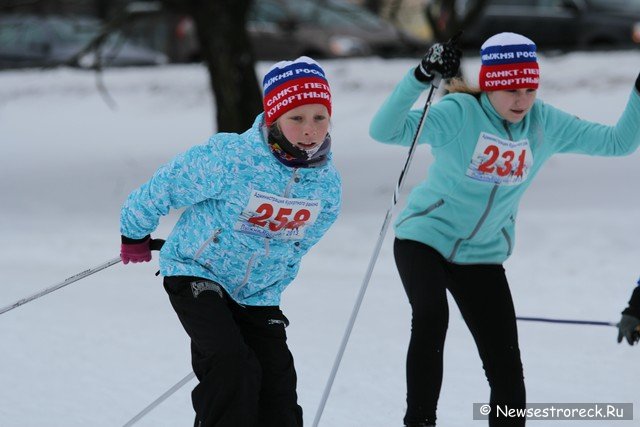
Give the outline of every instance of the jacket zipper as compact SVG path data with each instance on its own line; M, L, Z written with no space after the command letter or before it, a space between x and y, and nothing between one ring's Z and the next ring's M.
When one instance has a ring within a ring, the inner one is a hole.
M503 227L501 231L505 238L508 246L507 255L508 256L510 256L512 251L512 243L511 238L506 229L506 228Z
M502 227L502 232L507 242L508 246L507 256L510 256L512 251L512 243L511 238L508 233L506 229L507 228ZM509 127L508 122L507 120L503 120L503 126L505 129L510 140L513 141L513 137ZM513 215L511 215L510 218L512 222L514 222Z
M242 289L247 285L257 255L255 252L249 259L246 272L242 282L234 291L232 295L234 298L238 296ZM286 187L284 193L284 197L288 197L291 191L291 188L294 182L299 182L298 170L299 169L295 168L291 178ZM269 257L270 247L270 239L265 237L265 255Z
M415 217L427 215L434 210L438 208L444 204L444 199L441 199L427 207L426 209L420 212L415 213L408 216L396 224L396 227L400 225L406 221L407 220Z
M245 273L245 275L241 284L236 288L232 294L232 297L236 298L239 294L242 289L247 285L253 265L257 256L258 255L254 253L251 257L248 262L247 269Z
M462 238L457 240L451 253L448 258L448 262L452 262L460 246L463 241L472 239L477 233L485 221L488 216L493 204L495 197L495 195L500 185L495 184L490 195L487 205L483 214L479 220L471 234L466 238Z
M251 272L257 256L255 252L251 257L248 262L247 269L245 275L241 284L236 288L232 294L232 297L237 298L239 294L242 290L248 283ZM299 168L295 168L291 178L288 183L285 189L284 197L289 197L293 184L299 182L298 169ZM270 245L270 239L265 237L265 255L269 257Z
M221 232L221 228L219 228L214 231L213 235L206 240L200 247L196 253L194 257L194 259L198 259L204 250L212 241L216 241L217 238Z
M291 187L292 187L294 182L296 183L300 181L298 174L299 173L298 168L295 168L291 178L288 183L285 189L284 196L285 197L289 197L291 191Z
M466 238L457 240L451 253L448 258L448 262L453 262L453 260L458 251L460 246L463 241L472 239L476 235L480 228L486 220L492 207L495 197L495 195L499 187L499 184L495 184L490 195L489 200L486 207L484 212L471 234ZM508 125L508 121L504 119L502 123L504 128L507 133L509 140L513 141L513 137ZM501 230L507 239L509 244L509 248L511 248L511 241L509 236L505 229Z
M458 239L454 245L453 244L453 249L447 260L452 263L455 256L463 241L467 240L471 240L478 232L484 223L486 221L492 206L498 190L499 184L495 184L491 192L487 206L484 211L480 219L471 233L466 239ZM511 133L511 129L509 129L509 122L506 120L502 120L502 125L507 133L510 141L513 141L513 136ZM511 239L506 232L507 231L503 229L502 231L506 238L511 248Z
M508 136L509 140L513 141L513 137L511 133L510 129L508 125L508 121L507 120L503 120L502 124L506 131Z

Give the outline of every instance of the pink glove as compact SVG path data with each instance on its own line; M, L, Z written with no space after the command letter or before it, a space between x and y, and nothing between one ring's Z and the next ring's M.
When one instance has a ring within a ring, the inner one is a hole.
M149 235L142 239L131 239L125 236L122 236L122 241L120 257L123 263L127 264L130 262L134 263L145 262L149 262L152 258L150 245L151 239Z

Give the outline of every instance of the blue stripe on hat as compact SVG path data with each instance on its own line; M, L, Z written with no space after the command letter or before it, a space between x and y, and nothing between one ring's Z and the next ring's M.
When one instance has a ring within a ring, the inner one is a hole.
M536 46L532 44L519 44L517 45L504 45L488 46L481 50L481 59L483 65L497 65L528 62L537 62Z
M324 72L319 65L305 62L295 62L282 68L274 68L265 75L263 79L263 87L265 96L270 92L282 84L292 80L303 78L319 78L326 80Z

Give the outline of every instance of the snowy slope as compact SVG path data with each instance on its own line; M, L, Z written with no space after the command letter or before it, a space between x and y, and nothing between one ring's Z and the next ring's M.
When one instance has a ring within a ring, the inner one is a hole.
M125 197L163 162L192 145L204 142L212 131L212 107L205 68L196 65L106 71L105 82L118 107L111 111L96 91L94 74L73 70L0 72L0 237L0 307L118 255L118 211ZM120 426L190 371L188 343L161 287L155 261L145 265L117 265L0 317L0 427ZM506 265L518 315L617 321L640 271L638 262L640 153L622 159L599 159L568 155L552 158L525 197L518 217L518 246ZM345 184L344 213L323 241L305 259L299 278L285 294L283 308L292 322L287 332L299 374L299 394L307 425L311 424L407 150L374 143L367 135L369 121L378 106L414 61L403 60L355 59L323 62L332 84L334 98L333 135L335 157ZM404 409L404 360L409 331L409 309L393 263L389 232L321 423L322 427L400 426ZM519 323L529 402L632 402L640 412L639 349L615 344L615 328ZM540 98L584 118L614 124L624 106L640 66L640 52L571 54L541 59L542 83ZM487 424L471 420L473 403L488 400L488 388L471 337L453 306L445 356L445 380L439 408L439 426L462 427ZM190 383L141 421L140 426L191 426ZM431 160L428 147L419 147L407 187L423 178ZM553 426L638 426L638 413L634 422L553 422ZM165 218L155 236L166 236L177 216ZM468 76L477 73L478 58L468 58L463 65ZM270 64L261 62L257 71L261 75Z

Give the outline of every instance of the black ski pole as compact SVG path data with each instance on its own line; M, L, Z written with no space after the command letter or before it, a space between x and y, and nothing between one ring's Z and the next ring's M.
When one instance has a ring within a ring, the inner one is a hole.
M44 289L34 294L19 300L0 309L0 315L1 315L18 307L57 290L70 284L80 280L114 265L122 261L119 256L95 267L85 270L66 279L50 287ZM154 239L150 241L151 250L160 250L165 242L163 239Z
M386 213L380 233L357 297L341 343L328 380L326 385L314 420L312 426L317 427L321 417L333 384L338 369L351 333L362 302L382 245L392 216L393 210L397 202L404 183L405 178L410 166L418 141L423 129L424 123L429 111L433 97L440 83L440 79L437 75L433 81L424 106L417 130L410 147L405 164L402 170L392 198L392 203Z
M568 324L583 325L606 326L612 326L617 327L618 323L614 322L598 321L582 320L560 319L547 318L535 317L522 317L518 316L520 317L516 317L517 320L522 321L542 322L551 323Z

